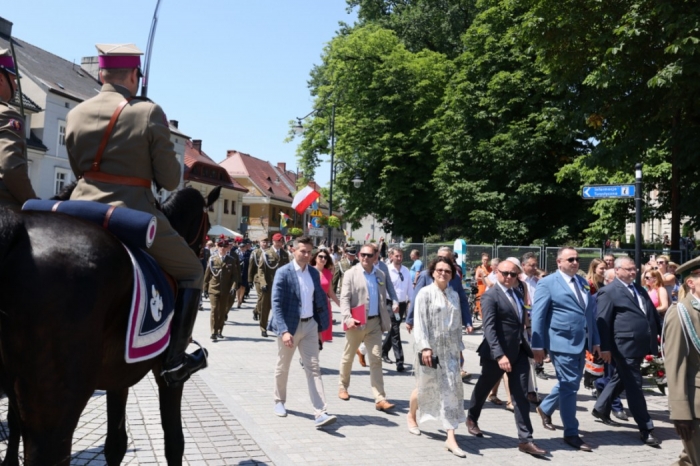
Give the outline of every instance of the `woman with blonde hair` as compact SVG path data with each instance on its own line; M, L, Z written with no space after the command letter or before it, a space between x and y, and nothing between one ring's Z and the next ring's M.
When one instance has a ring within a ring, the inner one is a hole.
M669 306L669 296L663 284L662 274L657 270L650 269L644 272L643 277L643 282L646 289L652 302L661 316L663 316Z
M593 259L590 264L586 277L590 287L590 294L592 295L596 293L604 284L604 273L606 269L606 264L603 260L599 259Z

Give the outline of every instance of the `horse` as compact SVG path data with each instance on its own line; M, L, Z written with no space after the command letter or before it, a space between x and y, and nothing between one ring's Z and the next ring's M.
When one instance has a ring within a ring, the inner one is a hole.
M167 465L181 465L184 449L181 415L182 386L168 386L161 376L162 357L131 364L125 363L125 340L133 282L131 261L125 248L115 236L98 225L59 213L26 211L17 213L0 207L0 380L9 398L8 423L11 432L3 465L19 465L19 431L24 442L24 463L31 466L66 465L70 463L73 434L83 410L95 390L105 390L107 405L107 435L104 448L105 461L111 466L120 464L127 450L125 411L129 389L152 371L159 388L159 401ZM182 235L195 253L199 254L209 227L207 210L218 198L221 190L218 186L205 199L195 188L185 188L170 195L161 209L177 232Z

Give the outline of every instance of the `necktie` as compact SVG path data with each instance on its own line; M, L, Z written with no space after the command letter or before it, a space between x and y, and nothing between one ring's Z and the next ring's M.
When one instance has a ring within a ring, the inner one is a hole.
M518 316L519 320L521 320L520 310L518 305L518 301L515 296L514 292L512 288L511 288L507 290L507 293L509 297L512 301L513 306Z
M581 307L585 309L585 303L582 295L577 284L576 280L573 276L571 279L571 283L572 283L579 303Z
M633 284L629 284L628 287L632 293L635 301L642 310L644 310L640 303L639 297Z

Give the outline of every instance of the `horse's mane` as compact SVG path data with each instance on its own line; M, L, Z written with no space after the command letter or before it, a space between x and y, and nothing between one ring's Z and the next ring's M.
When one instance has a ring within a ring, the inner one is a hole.
M181 223L186 222L192 217L182 214L188 212L201 212L205 206L203 198L200 192L194 188L190 187L186 187L171 194L161 205L160 209L168 219L175 230L180 231L186 231L187 226Z
M21 221L15 213L8 209L0 207L0 259L4 258L8 251L12 248L13 244L17 239L19 235L23 230Z

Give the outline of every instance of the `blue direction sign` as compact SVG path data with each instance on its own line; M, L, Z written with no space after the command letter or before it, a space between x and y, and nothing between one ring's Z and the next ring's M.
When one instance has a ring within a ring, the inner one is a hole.
M623 198L634 198L635 194L635 184L629 184L627 185L594 185L584 186L582 190L582 198L587 199L600 199Z

